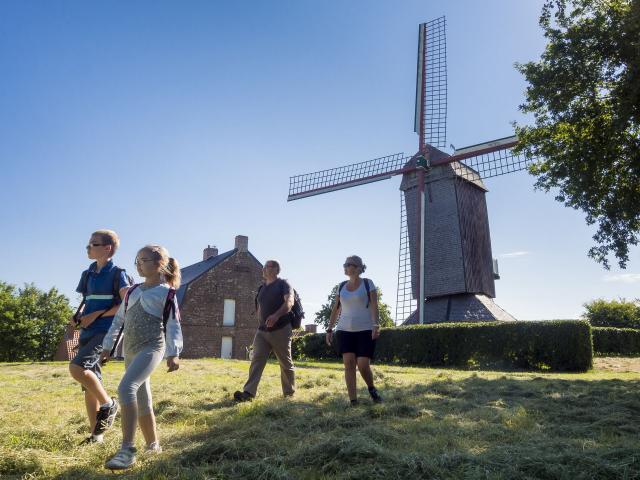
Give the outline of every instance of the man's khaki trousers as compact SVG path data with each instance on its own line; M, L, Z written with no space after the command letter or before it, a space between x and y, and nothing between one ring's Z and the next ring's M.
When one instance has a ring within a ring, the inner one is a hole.
M295 391L295 379L294 366L292 361L291 344L292 329L291 324L271 332L259 330L256 333L253 344L253 355L250 367L249 377L244 387L245 391L255 396L264 369L271 351L273 351L280 365L282 390L285 396L293 395Z

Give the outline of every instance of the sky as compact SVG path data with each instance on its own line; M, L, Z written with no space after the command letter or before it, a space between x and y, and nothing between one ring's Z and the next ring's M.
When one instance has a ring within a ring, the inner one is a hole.
M384 301L395 311L400 219L399 178L287 203L288 177L396 153L414 154L419 143L413 125L418 24L445 15L447 23L448 88L448 139L457 148L511 135L513 122L530 122L518 111L527 85L513 64L538 59L546 43L538 23L542 0L372 1L168 1L60 2L6 0L0 3L0 179L0 280L20 286L29 281L44 289L55 287L77 304L76 285L88 262L84 248L92 231L102 228L115 229L123 242L114 260L134 275L134 253L147 242L164 245L183 266L198 262L206 245L216 245L221 253L233 248L235 235L248 235L250 251L261 261L274 257L282 263L282 274L299 292L310 321L333 287L345 277L341 265L347 255L358 254L368 266L366 274L381 288ZM534 191L534 176L521 172L486 180L493 255L498 259L501 279L496 282L496 302L519 320L579 318L585 302L598 298L640 298L640 250L633 247L627 270L605 270L586 256L596 229L585 224L584 214L555 202L553 193Z

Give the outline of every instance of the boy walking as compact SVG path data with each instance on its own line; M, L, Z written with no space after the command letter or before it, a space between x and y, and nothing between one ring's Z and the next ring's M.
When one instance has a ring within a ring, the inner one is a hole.
M82 274L76 292L83 294L83 303L74 317L75 321L81 329L78 352L69 365L70 375L82 386L91 434L83 443L102 443L104 431L112 425L118 410L118 403L116 399L109 396L102 385L102 376L100 358L104 336L108 331L118 307L125 295L130 283L124 269L115 266L112 259L119 245L119 239L116 233L110 230L98 230L91 235L87 248L88 258L95 261Z

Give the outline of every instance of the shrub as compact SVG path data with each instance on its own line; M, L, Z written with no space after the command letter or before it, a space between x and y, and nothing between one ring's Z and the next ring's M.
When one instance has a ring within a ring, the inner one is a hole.
M383 329L376 346L376 359L383 363L451 367L497 366L503 368L514 368L562 371L586 371L592 367L593 351L590 325L584 321L557 320L529 322L449 323ZM295 339L293 347L294 358L323 359L336 358L335 350L324 343L324 334L308 334Z
M30 283L20 290L9 284L0 281L0 361L51 360L63 335L72 312L68 299L54 288L46 292L40 290Z
M628 328L600 327L592 327L594 353L598 355L640 356L640 330Z
M584 319L590 322L591 326L598 327L635 328L640 328L640 300L631 301L621 298L622 299L607 301L603 299L599 299L584 304L586 311L583 315Z

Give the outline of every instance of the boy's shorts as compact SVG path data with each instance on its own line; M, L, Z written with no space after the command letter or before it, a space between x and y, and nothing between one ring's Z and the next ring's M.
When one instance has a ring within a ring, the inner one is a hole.
M71 360L71 364L77 365L86 370L92 371L102 384L102 375L100 361L100 356L103 350L102 345L103 340L106 334L103 332L99 332L85 338L81 334L78 346L79 346L76 356ZM86 390L83 386L81 390Z

